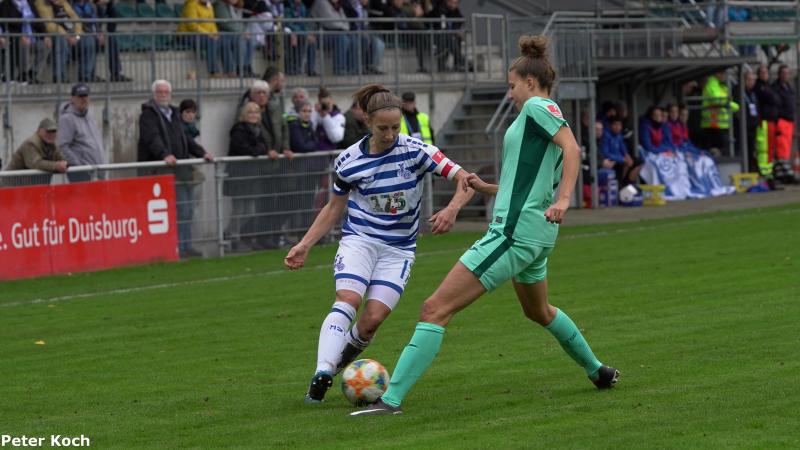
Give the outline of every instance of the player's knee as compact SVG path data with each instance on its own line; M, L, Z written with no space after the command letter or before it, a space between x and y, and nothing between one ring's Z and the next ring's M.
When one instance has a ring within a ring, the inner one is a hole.
M359 308L361 301L361 296L357 293L353 291L344 290L336 291L336 301L343 302L347 303L357 309Z
M419 321L437 324L442 326L446 325L453 313L446 307L446 303L441 302L438 298L432 296L423 303Z

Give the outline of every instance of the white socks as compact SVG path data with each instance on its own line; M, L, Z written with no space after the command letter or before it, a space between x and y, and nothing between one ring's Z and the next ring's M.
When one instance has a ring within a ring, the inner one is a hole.
M317 371L325 371L330 373L334 373L336 367L339 362L343 349L347 341L348 330L356 315L357 310L347 303L338 301L334 303L331 311L323 322L321 327L318 348Z
M346 339L348 343L357 348L363 351L369 344L371 340L365 340L360 336L358 331L357 324L354 324L350 331L347 334Z

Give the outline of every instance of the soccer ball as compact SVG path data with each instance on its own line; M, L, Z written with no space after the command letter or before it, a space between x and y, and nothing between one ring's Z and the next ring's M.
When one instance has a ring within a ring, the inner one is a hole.
M389 374L382 364L374 360L368 359L361 359L353 362L347 366L342 375L342 389L345 397L355 406L365 406L374 403L385 392L388 387L389 381Z

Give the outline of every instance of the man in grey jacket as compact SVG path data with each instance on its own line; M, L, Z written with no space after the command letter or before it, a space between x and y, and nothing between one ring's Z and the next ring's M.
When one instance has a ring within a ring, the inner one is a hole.
M104 149L101 131L89 110L90 98L90 90L86 84L80 83L72 86L70 102L61 105L58 126L57 145L68 161L70 166L97 165L105 163ZM67 173L71 182L90 181L90 174L87 172Z

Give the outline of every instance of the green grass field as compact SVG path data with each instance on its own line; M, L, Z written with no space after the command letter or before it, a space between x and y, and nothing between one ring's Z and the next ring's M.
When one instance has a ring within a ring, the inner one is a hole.
M630 224L564 228L549 265L550 300L572 316L601 360L622 370L620 384L611 391L598 392L546 331L523 317L510 284L481 299L451 322L438 358L404 402L404 416L351 419L346 414L352 410L335 385L324 405L307 406L302 399L314 368L319 327L333 300L331 264L336 247L315 248L305 269L295 273L283 272L281 252L0 283L0 434L46 436L56 434L89 436L94 448L577 448L800 448L800 302L800 205ZM422 302L478 234L454 234L420 241L414 272L402 301L363 356L380 360L391 370L412 332Z

